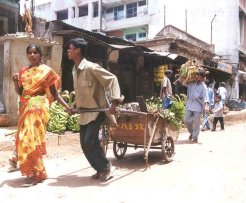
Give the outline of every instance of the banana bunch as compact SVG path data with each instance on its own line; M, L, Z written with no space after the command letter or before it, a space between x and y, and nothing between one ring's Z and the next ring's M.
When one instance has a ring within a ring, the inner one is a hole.
M154 82L158 85L160 85L162 80L164 76L165 71L168 69L167 65L161 65L161 66L154 68Z
M66 103L68 103L70 98L69 95L69 91L68 90L64 90L61 94L61 96Z
M54 133L62 134L65 133L66 129L66 125L68 121L69 115L70 114L66 113L63 107L55 101L55 102L52 103L49 110L50 115L50 119L47 125L47 131Z
M73 114L75 115L71 115L68 119L68 121L66 126L68 130L70 130L74 132L79 132L80 128L80 127L77 121L80 116L79 114Z
M194 81L195 81L196 75L197 72L200 68L196 61L192 59L189 59L186 63L181 65L181 67L179 71L180 72L179 75L179 81L184 84L185 82L186 84Z
M70 94L68 90L64 90L63 92L60 92L60 94L63 99L66 103L68 103L69 106L73 106L72 105L75 101L75 91L71 91Z

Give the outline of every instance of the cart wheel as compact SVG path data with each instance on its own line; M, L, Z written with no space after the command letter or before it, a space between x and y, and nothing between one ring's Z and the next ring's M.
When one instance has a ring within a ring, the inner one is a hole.
M113 144L113 152L116 158L118 159L122 159L124 156L127 150L127 143L125 143L114 141Z
M174 154L175 148L174 141L172 137L168 136L164 136L162 141L161 146L163 158L167 163L171 162Z

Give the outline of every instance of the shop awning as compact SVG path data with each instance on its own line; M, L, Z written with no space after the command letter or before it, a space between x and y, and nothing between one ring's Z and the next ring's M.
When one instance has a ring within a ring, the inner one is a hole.
M107 44L111 47L117 49L124 49L133 48L136 46L125 45L111 44Z
M177 54L173 54L168 52L162 52L155 51L151 52L143 52L147 54L154 55L165 56L173 60L175 60L176 56L177 57L179 56Z
M232 66L229 64L224 63L220 62L217 64L217 69L227 73L232 74L232 70L233 70Z
M144 51L144 54L153 55L165 57L172 61L177 62L182 64L186 62L188 60L187 58L180 55L168 52L164 52L156 51L148 52Z

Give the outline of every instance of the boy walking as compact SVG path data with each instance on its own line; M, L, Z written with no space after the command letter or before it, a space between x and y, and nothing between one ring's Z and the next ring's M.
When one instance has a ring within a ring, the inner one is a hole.
M223 110L223 105L221 101L221 95L217 94L215 97L215 104L213 109L212 110L214 116L213 121L213 127L211 131L215 131L216 129L217 122L219 121L221 126L221 130L224 130L224 125Z

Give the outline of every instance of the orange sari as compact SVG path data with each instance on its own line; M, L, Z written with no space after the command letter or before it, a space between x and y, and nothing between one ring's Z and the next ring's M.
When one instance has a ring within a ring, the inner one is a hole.
M57 89L60 84L60 78L52 69L45 65L41 65L36 67L30 68L24 68L20 70L19 74L20 80L19 85L23 85L23 91L20 99L19 112L18 129L16 137L16 145L17 155L20 167L21 173L26 176L31 177L35 180L44 180L47 176L46 171L42 159L42 155L46 154L46 125L49 119L49 107L52 101L54 100L50 92L49 87L53 84Z

